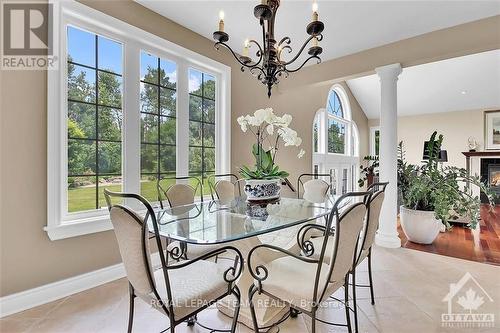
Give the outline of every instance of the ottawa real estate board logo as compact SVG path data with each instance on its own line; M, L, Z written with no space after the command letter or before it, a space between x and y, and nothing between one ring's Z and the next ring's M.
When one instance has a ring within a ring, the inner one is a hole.
M2 1L1 8L1 69L6 70L32 70L57 69L57 59L54 45L56 28L54 30L54 8L55 6L53 2L42 2Z
M493 328L495 325L495 314L488 310L495 309L493 300L487 292L468 271L457 283L451 283L448 294L441 300L447 304L448 309L447 313L442 313L441 318L441 323L442 327L464 328Z

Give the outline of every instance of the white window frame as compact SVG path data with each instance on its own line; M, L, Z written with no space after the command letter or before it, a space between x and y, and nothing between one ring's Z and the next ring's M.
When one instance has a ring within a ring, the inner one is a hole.
M376 147L375 137L376 131L379 131L380 133L380 126L373 126L375 127L370 127L370 155L373 156L377 156L375 147Z
M44 229L51 240L55 240L109 230L113 228L106 209L72 213L67 213L67 81L66 26L71 25L119 41L123 47L123 92L122 107L123 117L122 140L122 165L123 191L140 193L140 117L139 108L140 80L140 50L148 51L156 56L174 61L177 66L177 159L176 163L177 175L188 175L189 109L188 71L189 67L214 75L216 79L216 173L226 173L230 171L231 151L230 139L231 117L231 71L230 67L203 56L75 1L61 1L59 10L55 11L54 27L60 31L57 42L59 53L60 69L49 71L47 79L48 87L47 103L48 113L47 134L48 154L48 171L47 175L48 189L47 225ZM178 153L185 148L185 153ZM183 114L180 110L186 110Z
M313 171L316 164L318 168L319 173L330 173L330 169L335 169L336 177L336 184L331 184L336 188L331 188L337 193L341 193L342 183L340 178L343 169L348 169L347 191L354 190L353 183L357 183L349 180L357 180L359 177L359 134L357 126L353 120L349 101L348 97L343 87L338 84L334 84L330 91L336 92L339 97L343 110L344 118L329 114L326 108L319 109L314 117L314 121L319 120L319 139L318 152L313 152L312 165ZM345 142L345 154L335 153L328 152L328 122L330 118L346 125ZM328 104L329 92L325 105Z

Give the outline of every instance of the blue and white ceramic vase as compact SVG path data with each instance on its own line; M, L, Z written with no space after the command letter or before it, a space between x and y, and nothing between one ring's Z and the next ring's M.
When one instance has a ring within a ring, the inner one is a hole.
M247 179L244 189L248 201L263 201L267 200L276 199L280 197L281 183L280 179L267 180L253 179Z

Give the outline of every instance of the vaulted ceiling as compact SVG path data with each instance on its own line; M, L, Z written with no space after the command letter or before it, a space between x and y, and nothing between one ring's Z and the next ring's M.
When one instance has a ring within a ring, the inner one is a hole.
M490 51L412 67L404 68L398 80L398 115L403 116L456 111L488 109L500 109L500 50ZM346 81L348 86L369 119L378 119L380 114L380 81L376 74Z

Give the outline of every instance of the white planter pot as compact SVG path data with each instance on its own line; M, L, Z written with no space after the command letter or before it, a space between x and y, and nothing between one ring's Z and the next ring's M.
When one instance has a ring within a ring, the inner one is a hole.
M279 179L265 180L250 179L246 181L244 190L249 201L267 200L279 198L280 194L281 187L281 183Z
M435 240L439 233L441 228L442 222L435 218L435 213L432 211L423 211L408 209L401 205L400 210L401 226L408 240L416 243L425 244L430 244Z

